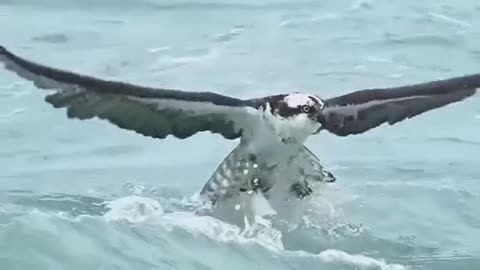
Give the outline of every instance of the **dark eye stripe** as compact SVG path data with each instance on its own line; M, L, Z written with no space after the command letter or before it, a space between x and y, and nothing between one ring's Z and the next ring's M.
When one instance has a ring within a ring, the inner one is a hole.
M317 98L316 98L312 96L308 96L315 104L319 104L320 106L320 103Z
M300 114L301 113L301 109L300 107L294 108L289 107L285 104L283 104L279 106L278 110L278 114L283 117L288 117Z

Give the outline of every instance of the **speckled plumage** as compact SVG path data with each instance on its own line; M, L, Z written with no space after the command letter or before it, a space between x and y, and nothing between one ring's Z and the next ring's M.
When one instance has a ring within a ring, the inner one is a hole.
M221 201L230 199L239 196L240 192L257 192L258 188L268 199L270 189L275 185L286 185L285 190L289 190L293 193L294 197L301 198L308 196L313 191L307 192L309 189L309 183L318 182L333 182L336 180L334 176L322 166L319 159L310 151L304 146L298 147L298 151L289 158L273 166L267 166L262 160L258 160L255 156L245 154L242 148L239 146L229 153L229 154L217 168L202 189L201 194L211 201L215 204Z

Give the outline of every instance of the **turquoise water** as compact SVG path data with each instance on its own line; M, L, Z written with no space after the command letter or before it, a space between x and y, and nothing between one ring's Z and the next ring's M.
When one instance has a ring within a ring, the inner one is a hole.
M54 109L43 100L44 93L10 73L0 70L0 269L396 269L480 269L480 99L476 97L389 127L384 126L361 136L339 138L326 133L310 138L307 144L337 177L337 183L326 188L314 199L318 209L314 215L306 214L305 222L293 229L273 222L260 226L250 233L241 233L237 227L207 216L192 214L197 206L196 195L215 168L237 143L206 133L184 140L169 138L163 141L150 139L119 129L99 120L81 122L67 119L64 111ZM362 88L400 85L479 72L480 56L480 4L475 1L315 1L242 1L238 0L186 1L120 1L0 0L0 42L12 51L40 62L106 78L191 90L209 90L240 97L261 96L295 90L309 91L327 97Z

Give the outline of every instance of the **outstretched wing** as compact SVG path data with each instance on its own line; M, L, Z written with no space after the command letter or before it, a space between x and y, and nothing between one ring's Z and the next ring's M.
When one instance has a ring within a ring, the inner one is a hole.
M334 134L341 136L347 136L353 134L360 134L376 127L384 123L393 124L431 110L456 102L463 100L475 94L480 84L480 74L472 75L425 83L391 88L361 90L344 95L325 100L325 108L319 120L322 122L323 128Z
M123 82L110 81L74 73L42 65L20 57L0 46L0 60L8 70L15 72L19 77L32 81L38 88L56 90L47 96L45 100L56 108L66 108L68 117L84 120L97 117L108 121L121 128L137 132L145 136L156 138L164 138L170 135L180 138L185 138L202 131L209 131L220 134L227 139L234 139L240 137L244 129L248 127L248 122L251 107L255 107L255 103L209 92L186 92L178 90L153 88L135 85Z

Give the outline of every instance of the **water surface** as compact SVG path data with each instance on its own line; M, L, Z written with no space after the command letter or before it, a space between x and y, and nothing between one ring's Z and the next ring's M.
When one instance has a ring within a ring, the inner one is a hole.
M1 70L0 78L0 269L401 269L478 269L480 265L480 158L480 100L476 98L440 109L390 127L384 126L363 135L344 138L323 134L310 138L307 144L339 180L313 199L319 208L314 217L306 215L304 224L292 230L284 225L266 225L249 234L239 232L238 228L215 219L191 214L197 205L195 196L213 171L238 141L225 141L218 135L203 133L186 140L154 140L120 129L100 120L82 121L67 119L64 111L54 109L43 100L44 93L12 74ZM327 98L362 88L392 86L444 78L478 72L480 60L479 4L475 1L344 1L219 0L205 1L118 1L0 0L0 29L2 45L19 54L39 62L105 78L196 91L215 91L237 97L255 97L295 90L312 92Z

